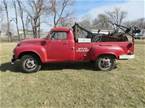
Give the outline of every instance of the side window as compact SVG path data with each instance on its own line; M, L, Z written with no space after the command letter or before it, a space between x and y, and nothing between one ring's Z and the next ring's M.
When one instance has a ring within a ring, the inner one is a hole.
M54 40L66 40L67 38L67 33L65 32L52 32L51 35L51 39Z

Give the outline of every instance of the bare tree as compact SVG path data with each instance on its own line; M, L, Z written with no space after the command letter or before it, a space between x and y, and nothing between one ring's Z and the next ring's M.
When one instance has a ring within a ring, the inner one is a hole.
M90 22L89 18L86 17L86 18L79 22L80 25L85 28L89 30L91 29L92 25L91 24L91 20Z
M31 10L25 9L25 11L28 15L31 20L31 23L33 32L34 38L39 37L40 37L40 19L44 9L44 0L28 0L27 3L27 4L30 8L29 9L31 8Z
M0 6L0 17L1 15L0 19L0 23L1 23L3 19L3 14L2 16L3 10L3 8L1 4Z
M128 21L124 23L125 25L129 27L134 26L135 28L135 26L140 28L141 29L145 29L145 18L142 18L138 19L134 21Z
M28 28L29 26L30 20L28 15L26 18L25 25L25 27Z
M93 20L93 27L97 28L98 29L111 29L111 27L108 21L109 21L108 17L104 14L99 14L97 18Z
M142 29L145 29L145 18L141 18L135 21L136 22L136 26Z
M123 21L126 17L127 16L127 12L123 11L122 12L120 8L116 8L112 11L110 11L106 12L107 17L108 15L109 20L113 22L114 23L121 25Z
M0 20L0 27L1 25L1 24L3 20L3 14L2 16L3 10L2 5L0 5L0 17L1 15ZM2 32L0 28L0 35L1 37L1 32ZM1 3L1 2L0 1L0 3Z
M21 38L20 37L19 29L18 24L18 18L17 7L16 2L17 1L13 0L12 1L14 7L15 13L14 23L15 21L17 32L19 42Z
M26 34L24 21L24 10L22 6L24 4L19 0L17 0L17 1L19 8L20 16L22 25L24 38L26 38Z
M73 3L73 1L71 0L49 0L50 7L48 8L50 9L49 12L51 12L51 13L53 17L53 22L54 26L57 26L59 22L60 21L65 18L69 17L71 13L70 10L70 9L66 12L65 12L67 8L71 6Z
M9 14L8 7L7 0L3 0L3 2L6 14L7 24L7 32L6 33L8 37L8 41L12 41L12 35L10 31L10 25Z
M70 27L72 27L75 23L75 17L71 16L70 16L66 18L62 18L60 22L61 26Z
M42 22L41 21L41 14L40 17L39 16L37 23L38 21L37 30L37 36L40 37L41 27Z

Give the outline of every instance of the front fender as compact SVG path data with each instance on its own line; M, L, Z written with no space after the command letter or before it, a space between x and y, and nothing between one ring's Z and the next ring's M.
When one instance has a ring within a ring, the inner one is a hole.
M48 62L47 61L47 52L45 48L43 47L45 46L38 45L34 44L36 45L24 45L16 47L14 53L15 53L15 57L16 59L20 57L19 56L23 53L30 52L32 52L36 54L40 57L42 63Z

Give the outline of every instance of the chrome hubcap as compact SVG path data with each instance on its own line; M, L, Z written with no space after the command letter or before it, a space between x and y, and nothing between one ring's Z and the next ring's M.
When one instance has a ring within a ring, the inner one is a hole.
M102 68L106 69L110 68L111 64L111 60L108 58L101 58L100 63L99 61L99 66Z
M25 64L24 62L26 68L31 69L35 68L36 66L34 59L30 58L29 58L25 60Z

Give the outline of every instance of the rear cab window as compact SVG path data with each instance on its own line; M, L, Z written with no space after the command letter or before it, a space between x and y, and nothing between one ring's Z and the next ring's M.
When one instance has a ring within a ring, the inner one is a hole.
M62 31L52 31L50 35L51 36L51 40L67 40L67 33Z

